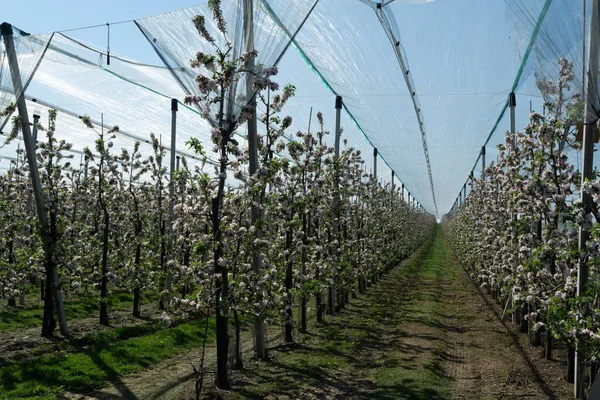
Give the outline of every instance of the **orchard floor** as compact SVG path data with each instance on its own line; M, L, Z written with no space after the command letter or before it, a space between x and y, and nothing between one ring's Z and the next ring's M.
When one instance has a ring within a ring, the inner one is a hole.
M335 317L327 316L325 324L309 325L308 334L297 333L293 346L280 343L281 327L270 327L270 360L258 361L251 358L251 337L249 332L243 332L245 369L231 372L232 391L218 391L212 388L204 395L208 398L239 399L464 399L571 399L572 387L563 378L565 366L563 350L555 350L555 361L544 360L541 347L531 347L527 335L518 333L512 323L500 320L502 309L471 282L450 251L439 228L434 239L369 289L366 295L360 295ZM199 360L199 351L191 351L115 381L98 391L87 396L73 395L77 399L114 399L121 398L144 399L194 399L191 365ZM209 364L214 362L214 348L209 346L207 356ZM210 382L213 376L206 376L206 382Z

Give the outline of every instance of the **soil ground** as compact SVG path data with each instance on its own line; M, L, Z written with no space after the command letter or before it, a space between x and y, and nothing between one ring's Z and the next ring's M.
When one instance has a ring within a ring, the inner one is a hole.
M219 391L212 388L204 395L210 398L239 399L454 399L572 399L572 387L563 378L565 366L564 353L560 348L554 351L555 360L543 360L542 348L530 346L527 335L519 333L513 323L501 319L502 309L473 283L456 260L439 229L434 239L389 273L364 295L350 301L350 305L336 316L327 316L325 324L310 324L307 334L296 333L294 345L281 344L281 327L269 327L269 361L259 361L252 358L251 332L242 332L245 368L231 373L232 391ZM142 371L111 382L103 389L86 395L72 394L72 399L194 399L192 364L199 362L200 349L168 359ZM207 347L207 365L214 364L214 347ZM213 377L209 374L204 381L208 387Z

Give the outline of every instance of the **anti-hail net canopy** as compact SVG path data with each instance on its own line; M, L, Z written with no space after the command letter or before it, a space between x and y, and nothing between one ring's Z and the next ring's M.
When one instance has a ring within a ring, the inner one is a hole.
M363 151L367 171L373 171L373 148L378 148L378 177L389 182L392 171L427 211L441 215L450 209L471 170L478 176L481 148L486 145L488 162L496 158L495 145L503 141L509 125L508 99L511 92L516 93L516 129L528 124L530 109L541 112L555 100L562 68L568 67L574 75L562 92L571 100L568 119L571 125L598 120L598 88L583 90L598 72L598 63L591 63L593 70L583 74L590 53L589 36L597 33L597 24L591 22L591 0L495 0L491 1L355 0L253 0L251 13L254 27L254 46L258 52L257 64L269 67L278 64L280 73L275 79L282 85L290 82L297 87L296 95L284 110L294 118L289 137L299 130L316 129L316 111L324 112L326 129L333 133L335 95L343 97L342 138ZM206 3L201 5L135 21L151 52L155 51L161 61L151 65L111 54L111 63L107 66L103 43L89 45L69 34L25 35L16 30L15 43L23 83L30 82L25 93L30 113L39 113L43 124L49 108L59 109L57 134L75 144L75 152L92 145L96 133L84 127L79 117L88 114L99 129L101 113L105 127L120 126L117 146L130 147L135 139L147 143L151 132L161 137L166 148L170 147L171 101L196 93L195 73L188 63L197 51L210 51L207 43L200 38L191 20L195 14L205 15L208 23L212 20ZM202 107L179 105L177 125L177 151L191 160L195 159L184 143L191 137L197 137L209 147L211 124L200 116ZM206 26L220 45L228 39L237 55L246 49L243 0L222 1L229 34L224 39L211 22ZM15 98L4 47L0 53L0 106L2 110ZM234 119L250 97L243 77L227 104ZM0 150L0 157L12 157L19 144L19 140ZM10 116L0 119L5 135L10 129ZM570 150L575 161L580 153Z

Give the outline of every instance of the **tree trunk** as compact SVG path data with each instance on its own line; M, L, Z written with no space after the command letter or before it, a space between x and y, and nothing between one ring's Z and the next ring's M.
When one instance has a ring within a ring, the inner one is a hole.
M545 356L547 360L551 360L552 358L552 336L548 328L547 328L545 332Z
M54 270L55 266L51 256L47 253L46 262L46 274L44 294L44 309L42 327L42 337L50 338L54 336L54 331L56 327L56 321L54 317L54 303L52 285Z
M103 242L103 252L102 256L101 277L101 291L100 298L101 296L100 307L100 324L107 326L109 325L109 320L107 306L107 285L108 263L109 229L109 215L108 211L104 208L104 219Z
M233 369L239 370L243 369L243 362L241 354L241 339L240 337L241 329L238 312L235 308L233 311L235 330L235 343L234 360Z
M575 349L571 346L567 346L567 382L570 383L574 383L575 369Z
M285 314L285 343L293 343L293 325L292 302L292 298L293 270L293 264L290 252L292 251L292 231L290 227L288 227L286 233L286 250L288 251L287 258L285 280L286 298L287 298Z
M14 259L14 252L13 254L14 247L14 243L12 239L8 242L9 253L8 256L8 261L9 265L13 265L15 260ZM14 296L10 296L8 300L8 306L12 307L16 307L16 300Z
M135 264L136 272L139 273L141 262L141 243L139 243L142 226L141 220L138 213L135 229L136 233L136 237L138 241L136 248L134 263ZM133 317L140 317L141 313L140 308L141 294L140 289L136 283L134 287L133 310ZM137 212L137 202L136 204L136 214Z
M305 279L306 273L306 258L307 234L307 228L308 230L307 222L307 218L306 213L303 213L303 218L302 222L303 228L303 244L304 246L302 252L302 273L303 279ZM301 300L300 332L305 333L307 330L307 299L305 294L303 294Z
M223 250L221 242L220 219L220 205L221 197L212 198L212 211L213 241L216 245L213 262L215 273L221 276L216 278L215 290L214 294L215 298L217 362L217 367L215 385L221 389L229 389L230 385L228 378L227 368L229 339L228 326L228 315L227 311L222 309L222 300L226 300L228 296L228 272L226 267L220 265L219 263Z
M316 293L315 297L316 307L316 319L317 323L323 323L323 308L321 291L320 290ZM315 275L316 280L318 281L320 275L317 270L317 272Z

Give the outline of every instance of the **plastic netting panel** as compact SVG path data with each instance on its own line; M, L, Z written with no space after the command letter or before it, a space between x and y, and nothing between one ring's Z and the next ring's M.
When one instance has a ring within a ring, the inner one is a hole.
M600 109L598 86L587 93L587 81L591 79L597 83L598 69L598 53L590 63L595 70L586 71L588 60L590 56L589 41L590 37L599 37L598 23L591 20L591 1L574 0L540 0L524 2L516 0L506 0L520 36L524 41L533 31L536 35L527 69L535 71L536 83L549 107L553 108L560 113L564 119L573 124L597 121ZM587 113L584 109L584 99L588 105ZM558 106L560 96L562 101Z
M42 57L53 34L29 35L13 27L13 40L23 87L26 88ZM0 114L11 104L15 102L15 96L19 96L21 93L15 93L5 45L4 37L0 37ZM0 116L0 131L5 135L10 129L10 121L12 114L5 117Z
M190 61L198 50L209 54L214 52L212 45L201 38L192 22L194 15L206 15L206 26L219 47L223 48L228 39L233 46L232 55L239 56L245 51L246 41L243 29L243 0L223 2L223 14L227 23L227 39L220 34L206 4L196 6L160 15L136 20L137 24L174 75L187 94L193 95L197 94L195 79L198 72L207 72L190 68ZM315 0L299 0L292 2L270 2L266 0L253 0L252 5L252 16L254 23L254 49L259 53L255 63L266 68L275 65L290 43L289 33L294 34L303 23ZM238 82L234 91L228 98L225 108L230 111L230 118L235 121L253 93L246 94L246 80L248 74L244 74ZM215 108L211 114L216 113Z
M27 92L28 98L40 99L40 108L57 108L59 112L57 124L57 136L69 140L77 150L87 146L92 147L96 136L77 118L88 114L99 128L99 122L103 114L106 129L116 125L120 127L119 137L121 147L132 147L134 141L141 141L144 154L150 151L150 133L162 138L165 148L170 149L171 125L171 98L182 99L185 95L166 68L141 64L115 54L112 58L110 66L105 66L99 60L99 50L88 44L77 42L58 34L52 42ZM180 104L177 116L177 132L176 149L180 154L193 159L185 144L190 137L196 137L206 142L210 140L210 127L197 111ZM63 120L70 121L62 125Z
M297 37L297 42L305 57L337 94L342 96L349 111L372 143L410 191L428 211L435 212L415 105L426 134L434 184L440 213L449 209L470 171L505 104L527 43L519 41L505 3L499 2L480 4L460 0L453 2L434 2L419 4L396 1L383 6L386 23L382 24L373 8L356 1L320 2ZM389 35L390 30L397 39L404 65L398 59ZM407 90L407 80L413 88L414 94ZM507 126L499 128L504 133ZM427 21L426 30L422 21ZM402 76L408 72L408 79Z

